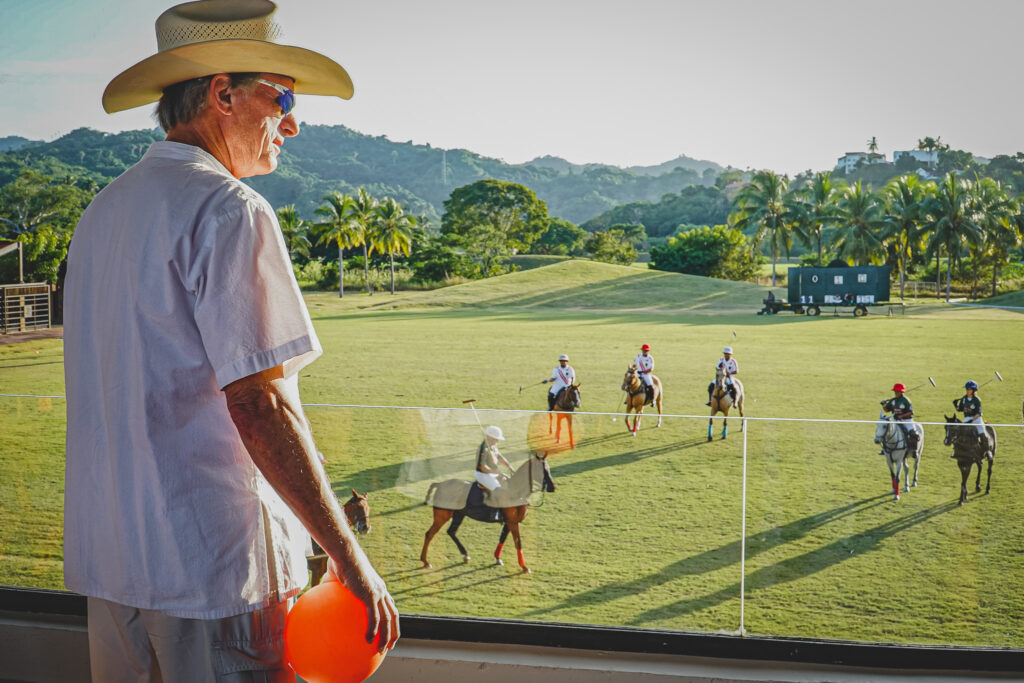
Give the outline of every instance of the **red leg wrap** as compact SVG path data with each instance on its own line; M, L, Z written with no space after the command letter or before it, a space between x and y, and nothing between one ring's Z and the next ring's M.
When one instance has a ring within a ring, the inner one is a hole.
M499 543L496 548L494 552L494 557L499 560L503 549L503 543Z

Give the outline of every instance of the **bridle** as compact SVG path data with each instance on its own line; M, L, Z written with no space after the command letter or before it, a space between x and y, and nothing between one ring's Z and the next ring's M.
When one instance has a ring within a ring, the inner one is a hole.
M898 450L909 450L906 434L902 433L903 429L894 420L886 418L885 421L887 425L885 431L882 436L881 447L887 456ZM895 436L894 440L890 441L890 432Z

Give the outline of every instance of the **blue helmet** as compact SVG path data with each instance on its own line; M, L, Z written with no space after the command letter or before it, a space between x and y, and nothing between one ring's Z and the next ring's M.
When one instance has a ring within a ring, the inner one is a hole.
M974 380L970 380L965 383L964 388L966 389L970 389L977 390L979 385Z

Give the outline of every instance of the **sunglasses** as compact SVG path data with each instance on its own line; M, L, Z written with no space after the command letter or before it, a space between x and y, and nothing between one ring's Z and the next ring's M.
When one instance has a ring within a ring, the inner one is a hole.
M295 103L295 94L292 90L281 85L264 79L257 79L258 83L268 86L276 90L279 94L276 98L277 103L285 116L289 114L294 107Z

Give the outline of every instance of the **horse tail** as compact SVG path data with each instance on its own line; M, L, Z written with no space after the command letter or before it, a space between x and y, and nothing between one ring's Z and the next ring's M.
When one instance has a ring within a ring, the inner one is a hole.
M423 505L429 505L434 494L439 484L438 482L433 482L429 487L424 499Z

